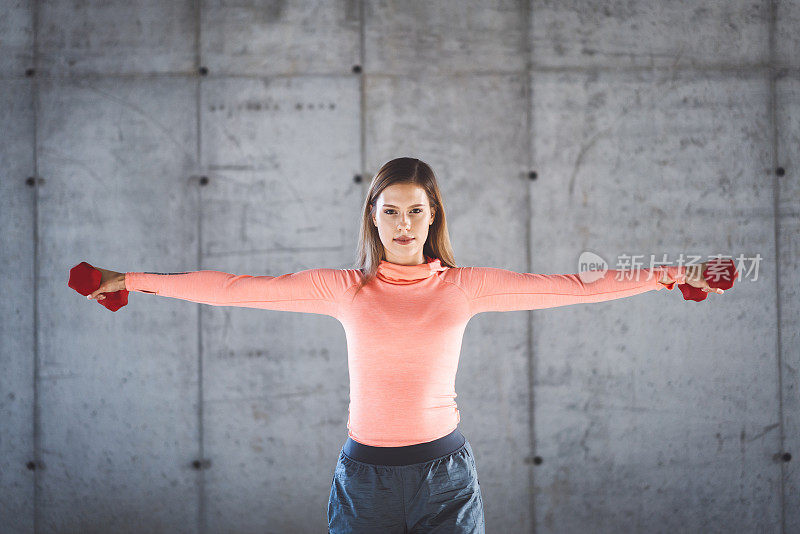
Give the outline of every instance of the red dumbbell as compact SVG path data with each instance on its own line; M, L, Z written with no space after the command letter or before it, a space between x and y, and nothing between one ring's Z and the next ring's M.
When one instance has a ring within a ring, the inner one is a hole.
M85 296L89 295L100 287L103 273L86 262L82 262L70 269L70 274L68 282L68 286ZM103 294L106 298L96 301L113 312L128 304L128 296L129 290L121 290Z
M727 290L733 286L735 279L739 274L732 259L714 258L708 262L704 277L711 288ZM686 284L679 284L678 286L682 293L685 300L701 301L707 298L708 293L699 288Z

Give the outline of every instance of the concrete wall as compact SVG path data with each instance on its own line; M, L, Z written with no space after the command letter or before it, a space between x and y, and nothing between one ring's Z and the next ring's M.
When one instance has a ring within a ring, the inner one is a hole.
M431 164L441 182L458 263L541 273L577 272L580 252L593 251L614 266L625 254L676 262L680 254L744 256L749 271L731 291L699 303L684 301L677 289L595 304L475 316L466 330L457 384L462 430L473 445L482 485L487 532L800 532L800 399L800 253L800 155L800 3L788 0L701 2L478 1L172 2L2 0L0 4L0 293L0 528L1 532L323 532L333 467L346 435L348 384L344 330L333 317L206 305L133 293L129 305L115 314L66 287L68 270L81 261L117 271L213 270L276 275L314 267L352 267L360 206L371 177L386 160L412 154Z

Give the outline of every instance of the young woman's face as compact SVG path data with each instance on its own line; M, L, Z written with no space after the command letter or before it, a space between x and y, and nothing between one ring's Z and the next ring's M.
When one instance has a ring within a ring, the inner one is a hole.
M403 183L391 185L382 191L376 202L376 212L372 219L378 229L381 241L385 249L386 261L405 265L417 265L425 262L423 250L427 237L430 225L433 221L435 213L433 212L424 189L416 184ZM405 244L397 240L400 236L414 238Z

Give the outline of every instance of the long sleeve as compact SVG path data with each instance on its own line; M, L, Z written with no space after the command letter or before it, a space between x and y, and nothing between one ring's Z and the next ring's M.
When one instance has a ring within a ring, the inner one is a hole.
M470 316L486 311L515 311L548 308L580 303L592 303L622 298L653 290L673 289L676 283L685 283L685 266L659 266L652 269L624 270L609 270L593 281L584 282L578 274L546 274L520 273L504 269L484 267L467 267L460 269L459 284L465 292L470 304ZM672 281L668 284L659 283L662 271L666 271L667 277Z
M311 269L277 276L236 275L218 271L207 270L178 273L125 272L125 285L127 290L153 294L217 306L231 306L311 313L337 317L340 299L349 287L346 271L338 269Z

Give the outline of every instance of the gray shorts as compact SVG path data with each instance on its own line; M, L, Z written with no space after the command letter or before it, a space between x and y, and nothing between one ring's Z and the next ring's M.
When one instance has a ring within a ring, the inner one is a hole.
M453 452L425 462L406 465L383 465L367 463L351 459L342 449L333 475L327 513L329 534L350 533L354 534L457 533L485 533L482 497L471 444L465 439L464 445Z

